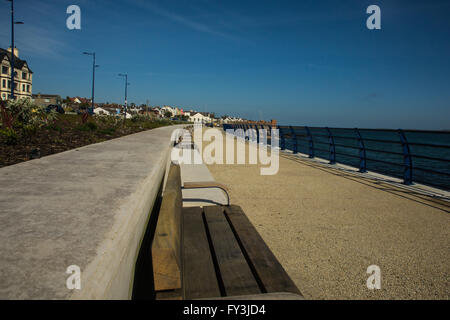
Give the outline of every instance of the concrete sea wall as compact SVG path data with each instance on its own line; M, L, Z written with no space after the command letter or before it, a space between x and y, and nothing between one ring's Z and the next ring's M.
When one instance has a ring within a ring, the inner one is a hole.
M49 156L0 169L0 299L129 299L131 295L136 260L152 206L163 178L171 147L170 137L173 131L181 126L170 126L143 132ZM65 272L72 265L79 266L81 271L81 289L68 289L66 281L72 275Z

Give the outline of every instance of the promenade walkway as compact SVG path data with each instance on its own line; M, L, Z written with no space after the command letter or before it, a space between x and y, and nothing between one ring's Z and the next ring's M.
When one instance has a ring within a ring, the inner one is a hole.
M450 218L448 202L423 195L412 190L328 166L291 154L281 154L279 174L271 176L260 176L260 165L209 165L208 167L217 182L226 184L230 188L232 204L240 205L302 292L306 298L321 299L450 299L450 293ZM381 290L369 290L365 284L369 276L366 271L371 264L381 267Z

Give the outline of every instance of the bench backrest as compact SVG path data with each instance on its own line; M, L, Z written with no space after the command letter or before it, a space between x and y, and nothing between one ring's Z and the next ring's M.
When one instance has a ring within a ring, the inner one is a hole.
M163 195L152 246L152 254L155 283L155 291L162 290L175 289L179 284L179 273L181 269L181 248L180 244L181 238L181 220L182 202L181 183L180 166L171 163Z

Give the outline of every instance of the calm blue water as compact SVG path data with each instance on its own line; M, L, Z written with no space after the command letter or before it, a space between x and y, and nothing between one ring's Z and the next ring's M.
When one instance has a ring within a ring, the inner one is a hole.
M372 149L378 151L366 151L366 157L371 160L367 160L367 170L374 171L403 179L404 166L402 146L400 142L399 134L395 131L375 131L360 129L360 133L363 139L389 140L389 142L384 142L364 141L366 149ZM450 162L440 161L420 158L419 156L425 156L442 159L450 160L450 148L440 148L428 146L420 146L410 145L410 151L413 156L412 160L413 166L413 181L416 182L434 186L443 189L450 190ZM336 162L359 167L359 148L358 140L354 139L345 139L344 137L356 138L356 132L352 129L348 129L330 128L335 140L335 144L345 146L336 146ZM404 131L406 137L409 143L415 143L432 144L450 146L450 132L424 132ZM313 138L315 150L315 156L322 158L329 159L329 141L326 129L318 128L310 128ZM308 154L308 141L304 127L294 127L295 132L300 135L306 135L298 137L298 151L302 153ZM448 175L425 172L418 168L430 169L436 171L447 173ZM286 148L292 150L293 146L292 139L286 138ZM384 153L380 151L387 151L399 153L400 155ZM373 160L379 160L395 163L391 164L381 163ZM289 132L284 129L283 132Z

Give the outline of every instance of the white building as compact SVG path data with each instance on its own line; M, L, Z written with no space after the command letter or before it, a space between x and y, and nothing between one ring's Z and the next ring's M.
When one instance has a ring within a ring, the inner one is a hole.
M223 123L228 124L228 123L232 123L233 121L234 120L230 117L226 117L228 118L223 119Z
M189 116L189 120L190 122L206 124L204 123L211 123L212 121L212 119L209 114L205 114L197 112L193 115Z
M94 114L99 115L110 115L110 112L108 110L98 107L93 110Z
M165 116L165 114L167 111L171 113L173 118L174 117L177 115L177 111L176 108L172 108L171 106L165 106L161 108L161 112L162 116Z
M14 66L15 70L14 85L15 85L14 94L16 98L32 98L32 83L33 73L25 60L19 59L19 52L16 47L14 50ZM11 65L12 59L11 48L5 50L0 48L0 62L1 66L0 71L0 99L5 100L9 98L11 93L11 72L12 70Z

